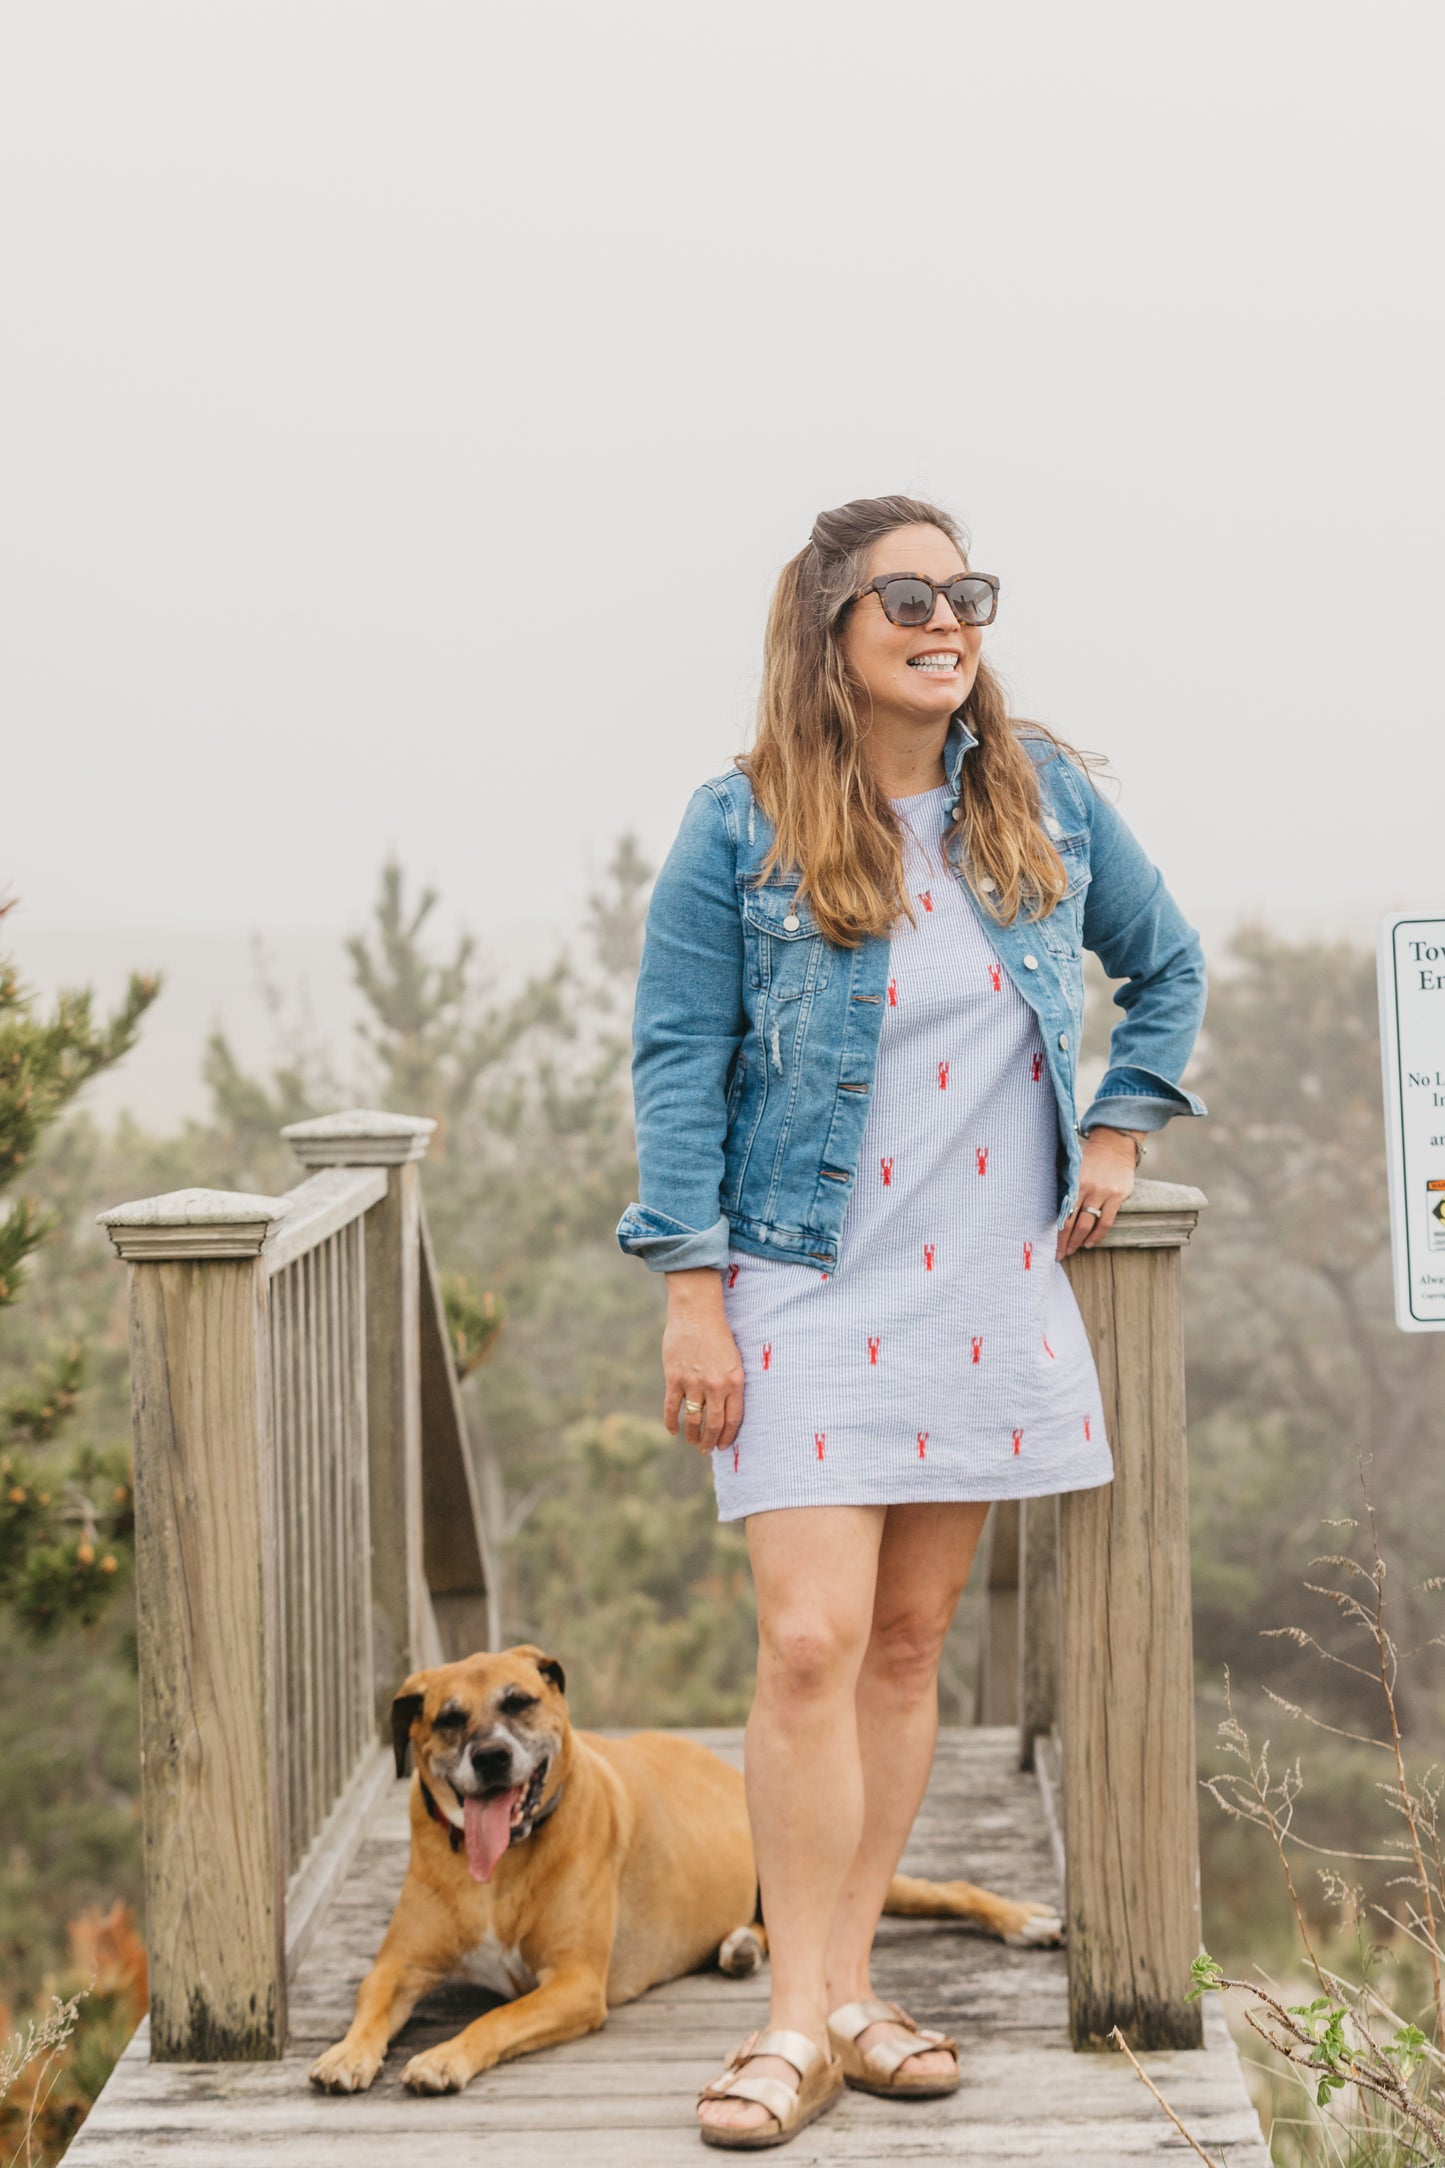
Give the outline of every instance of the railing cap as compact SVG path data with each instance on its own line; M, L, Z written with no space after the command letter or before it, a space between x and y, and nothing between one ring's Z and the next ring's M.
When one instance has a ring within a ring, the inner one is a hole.
M1101 1239L1097 1247L1178 1247L1188 1242L1207 1199L1201 1190L1187 1185L1142 1178L1120 1206L1113 1226Z
M304 1166L356 1166L401 1164L424 1157L437 1122L429 1118L408 1116L375 1109L354 1109L285 1126L281 1132Z
M122 1204L97 1216L97 1224L105 1226L120 1257L130 1261L199 1258L238 1258L258 1255L269 1232L290 1209L288 1199L199 1188L188 1188Z

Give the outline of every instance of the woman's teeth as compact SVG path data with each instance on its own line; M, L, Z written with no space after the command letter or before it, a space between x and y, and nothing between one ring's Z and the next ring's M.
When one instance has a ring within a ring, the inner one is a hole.
M952 671L956 665L957 657L951 653L934 653L909 658L908 667L916 669L943 672Z

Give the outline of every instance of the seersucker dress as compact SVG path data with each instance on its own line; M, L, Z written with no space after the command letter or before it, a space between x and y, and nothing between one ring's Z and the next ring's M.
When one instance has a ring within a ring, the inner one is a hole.
M1003 969L961 881L945 865L942 850L944 788L892 802L905 827L905 863L916 922L895 927L871 1105L833 1274L732 1251L724 1275L726 1313L745 1367L745 1414L736 1444L712 1455L720 1518L815 1504L873 1504L1024 1497L1102 1485L1113 1476L1092 1355L1067 1275L1056 1260L1056 1107L1035 1015Z

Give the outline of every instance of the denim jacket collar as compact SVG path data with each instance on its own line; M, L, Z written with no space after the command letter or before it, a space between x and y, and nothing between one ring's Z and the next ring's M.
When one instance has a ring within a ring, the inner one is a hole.
M950 719L943 754L949 788L956 795L959 788L962 763L965 752L977 745L978 739L963 720L963 711L959 710Z

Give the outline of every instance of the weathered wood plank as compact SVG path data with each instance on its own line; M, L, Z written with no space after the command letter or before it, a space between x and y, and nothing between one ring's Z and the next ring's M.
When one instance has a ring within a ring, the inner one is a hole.
M348 1267L345 1282L345 1369L350 1598L345 1652L349 1665L351 1755L353 1762L372 1738L373 1706L370 1567L371 1545L366 1423L365 1257L363 1225L355 1222L347 1232Z
M1062 1621L1061 1717L1072 2033L1076 2046L1103 2039L1117 2023L1132 2041L1156 2048L1198 2045L1201 2006L1184 2001L1200 1932L1180 1255L1176 1246L1077 1252L1070 1265L1073 1285L1093 1347L1116 1474L1111 1485L1069 1494L1060 1501L1059 1561Z
M1041 1497L1020 1501L1017 1696L1020 1768L1034 1767L1034 1743L1039 1734L1048 1734L1057 1722L1060 1630L1057 1546L1058 1499Z
M430 1659L423 1569L420 1439L418 1166L408 1162L388 1167L388 1195L367 1214L365 1255L367 1408L372 1577L374 1715L380 1737L390 1737L390 1702L403 1677Z
M976 1725L989 1727L1016 1721L1018 1660L1020 1501L1006 1499L994 1504L988 1518L981 1562L985 1591L981 1621L974 1717Z
M151 1262L130 1265L132 1382L136 1485L136 1568L148 1942L155 2054L169 2059L214 2055L250 2058L279 2055L286 2036L286 1978L283 1943L284 1836L276 1783L279 1615L270 1532L274 1524L265 1266L254 1259Z
M441 1285L423 1205L419 1213L420 1277L419 1296L423 1553L426 1582L431 1593L446 1658L452 1660L501 1644L498 1576L493 1565L447 1325Z
M293 1977L309 1949L322 1918L355 1863L370 1816L393 1770L389 1750L369 1739L319 1835L289 1881L286 1902L286 1960ZM293 2011L292 2032L296 2030Z
M268 1237L262 1252L268 1271L273 1277L348 1224L357 1219L386 1194L386 1175L382 1168L328 1168L317 1171L286 1194L287 1213Z

